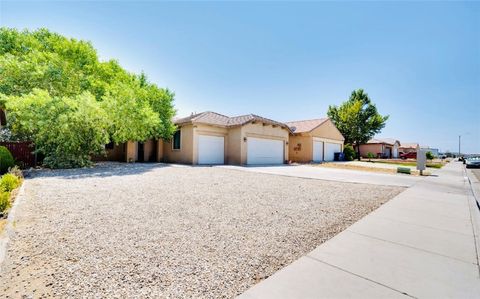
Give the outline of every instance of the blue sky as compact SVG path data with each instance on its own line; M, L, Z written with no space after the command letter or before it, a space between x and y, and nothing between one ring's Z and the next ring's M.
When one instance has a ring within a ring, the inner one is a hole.
M57 1L53 2L0 1L0 26L33 29L43 27L74 38L90 40L98 50L101 59L116 59L127 69L134 72L144 71L152 81L177 93L175 104L179 116L209 110L229 115L254 113L280 121L325 117L328 105L342 103L354 89L363 88L377 105L379 113L391 115L387 125L379 136L396 138L404 142L415 141L445 150L458 151L458 135L462 135L462 151L480 153L480 2L197 2Z

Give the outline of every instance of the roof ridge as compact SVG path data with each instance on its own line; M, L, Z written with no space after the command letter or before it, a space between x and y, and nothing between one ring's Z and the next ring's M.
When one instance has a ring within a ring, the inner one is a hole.
M302 120L288 121L285 123L301 122L315 121L320 120L325 120L329 119L329 117L325 117L323 118L308 119Z

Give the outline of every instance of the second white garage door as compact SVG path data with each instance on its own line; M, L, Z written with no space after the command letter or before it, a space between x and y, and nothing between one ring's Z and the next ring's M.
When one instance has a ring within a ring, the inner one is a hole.
M247 142L247 164L283 164L284 160L284 141L280 140L269 139L257 138L248 137Z
M334 159L334 153L337 152L341 152L341 146L340 144L332 143L325 143L325 161L333 161Z
M203 135L198 135L198 164L224 164L224 137L213 136Z

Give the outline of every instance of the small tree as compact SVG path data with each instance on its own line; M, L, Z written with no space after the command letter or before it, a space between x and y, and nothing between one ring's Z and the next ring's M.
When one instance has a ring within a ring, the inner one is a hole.
M81 167L91 165L90 157L94 155L103 154L104 146L109 140L108 129L108 119L106 113L101 109L99 104L91 94L87 92L75 97L51 97L47 91L35 90L31 93L21 97L10 97L7 106L11 120L12 130L16 133L35 141L37 150L45 155L44 164L49 167L56 168L62 168Z
M327 114L345 138L345 142L356 146L357 150L358 158L360 161L360 145L365 143L384 128L389 116L383 116L379 114L375 105L364 91L363 89L359 89L353 91L349 99L338 107L336 106L329 106Z
M426 154L426 158L429 160L433 160L434 158L434 154L433 156L432 152L428 151Z

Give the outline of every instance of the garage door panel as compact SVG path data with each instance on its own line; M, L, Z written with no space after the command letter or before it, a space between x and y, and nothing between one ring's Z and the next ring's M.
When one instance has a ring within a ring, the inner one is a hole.
M313 141L313 161L316 162L322 162L323 160L323 151L324 143L321 141Z
M334 161L334 153L339 152L341 152L341 144L333 143L325 143L325 161Z
M249 137L247 140L247 163L252 165L257 164L283 164L284 160L284 142L285 141L281 140L258 138Z
M198 164L224 164L224 137L204 135L199 135L198 140Z

